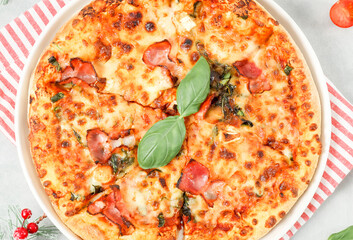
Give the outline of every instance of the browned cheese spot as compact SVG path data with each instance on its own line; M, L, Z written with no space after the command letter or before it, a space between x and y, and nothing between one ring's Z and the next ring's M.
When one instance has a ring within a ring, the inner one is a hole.
M257 225L258 224L258 220L254 218L253 220L252 218L252 223L253 225Z
M200 56L199 56L198 52L193 52L190 56L190 61L193 63L197 62Z
M154 32L156 29L155 23L153 22L147 22L145 25L145 30L148 32Z
M233 159L235 158L235 154L234 153L230 151L225 148L221 148L219 152L219 156L222 158L227 159Z
M280 218L285 218L283 217L287 214L286 213L285 211L281 211L278 215Z
M51 185L51 181L47 180L43 182L43 186L46 187L50 186Z
M311 130L309 131L313 131L317 130L318 126L316 125L318 124L312 123L309 128Z
M271 216L266 220L265 227L267 228L271 228L275 225L277 221L275 217L276 216Z
M191 46L192 48L193 41L190 39L186 38L182 44L181 43L181 47L182 49L187 51L190 50Z
M142 13L138 11L136 12L130 12L128 15L127 20L124 25L125 28L131 30L132 30L137 27L140 23L142 19Z
M99 38L94 44L94 46L96 50L96 54L95 59L100 60L107 61L111 58L112 50L111 46L108 44L104 44Z

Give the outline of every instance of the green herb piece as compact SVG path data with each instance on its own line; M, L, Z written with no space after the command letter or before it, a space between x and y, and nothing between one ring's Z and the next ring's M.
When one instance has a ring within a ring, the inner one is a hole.
M70 200L73 201L78 201L86 199L85 198L85 197L79 194L74 194L76 193L71 192L71 196Z
M219 82L223 85L229 84L228 83L231 77L231 73L229 72L227 72L223 77L221 81Z
M56 42L53 42L53 44L60 52L64 52L62 48L60 47L59 46Z
M186 132L184 121L184 119L177 116L170 116L163 120L158 122L151 127L144 136L139 144L138 151L138 161L141 168L145 169L156 168L164 166L168 164L177 154L179 152L184 140Z
M218 133L218 127L215 125L212 130L212 137L214 138L218 135L219 131Z
M248 15L242 15L241 18L245 20L247 20L248 19Z
M192 16L190 17L196 18L198 17L202 4L202 2L200 1L196 1L193 6L193 13L189 15Z
M287 76L290 75L291 71L294 69L288 65L286 65L286 68L285 66L284 71Z
M164 213L160 213L157 218L158 218L158 227L163 227L165 224L165 220L163 214Z
M177 90L177 105L179 113L182 117L186 117L197 112L199 110L200 106L205 100L210 90L210 68L208 63L204 57L200 57L200 58L193 68L190 70L186 76L181 82Z
M353 238L353 226L351 226L342 231L337 233L332 234L328 239L329 240L352 240Z
M121 157L117 154L112 154L112 155L109 161L109 165L113 168L113 172L114 174L118 173L119 174L125 171L127 167L133 164L135 159L133 157L129 157L128 152L126 152L123 148L122 151L125 155L124 157Z
M118 170L118 163L117 158L118 160L117 154L113 154L110 159L109 161L109 165L113 168L113 173L116 174Z
M257 191L255 191L255 195L259 198L263 196L264 192L263 189L261 192Z
M92 185L91 192L92 195L97 194L103 191L104 189L103 190L102 186L96 185Z
M241 117L245 116L244 112L240 109L237 109L236 115L240 117Z
M242 120L242 124L240 125L245 126L253 127L253 123L251 121L244 119L240 119Z
M82 137L73 129L72 129L76 138L78 142L82 145Z
M61 108L60 106L55 106L57 107L54 107L53 111L56 117L60 120L61 118L60 113L59 115Z
M182 213L183 215L188 217L188 221L187 222L191 221L191 211L189 207L189 199L185 192L183 194L183 204L182 209L181 207Z
M65 95L61 92L58 93L52 97L50 99L52 103L54 103L65 97Z
M48 60L48 62L52 65L56 67L56 69L58 72L61 71L62 68L61 67L59 63L55 57L53 56L51 56Z
M261 198L263 195L263 193L256 193L256 197Z
M73 88L74 84L72 82L68 82L70 83L67 83L63 85L61 86L66 89L70 89Z

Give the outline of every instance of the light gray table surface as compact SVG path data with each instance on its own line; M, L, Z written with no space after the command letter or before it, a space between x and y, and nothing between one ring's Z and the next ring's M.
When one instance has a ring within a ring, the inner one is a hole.
M329 10L336 0L275 0L278 4L286 10L304 32L312 45L320 61L326 76L330 79L349 101L353 102L353 27L349 29L341 29L333 25L329 18ZM316 240L327 239L331 233L336 232L353 224L353 174L349 174L346 178L337 188L333 195L326 200L311 219L304 225L292 239L295 240ZM0 133L0 218L6 218L9 204L16 204L23 208L28 207L33 210L34 215L38 216L43 213L31 193L22 172L17 154L16 147ZM5 6L0 6L0 27L1 27L39 1L37 0L10 0L9 4ZM67 239L61 236L57 239Z

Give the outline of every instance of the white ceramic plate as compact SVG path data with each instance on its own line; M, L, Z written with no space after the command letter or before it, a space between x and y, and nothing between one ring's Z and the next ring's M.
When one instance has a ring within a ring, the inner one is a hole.
M26 178L30 188L40 206L50 219L61 232L71 240L79 239L60 219L52 207L50 202L41 184L32 161L28 138L29 131L27 121L27 114L29 97L28 92L30 77L43 51L50 43L59 29L75 14L91 1L89 0L73 0L62 9L51 21L38 39L29 56L20 83L20 87L17 95L16 104L15 126L16 140L19 157ZM296 222L310 202L319 184L325 167L330 143L331 127L331 114L329 102L329 97L325 77L319 62L310 44L300 29L284 10L271 0L258 0L258 2L264 6L266 10L270 12L290 34L302 52L308 64L320 96L322 112L322 132L321 136L322 146L322 153L314 176L308 188L284 219L261 240L275 240L281 238L293 225Z

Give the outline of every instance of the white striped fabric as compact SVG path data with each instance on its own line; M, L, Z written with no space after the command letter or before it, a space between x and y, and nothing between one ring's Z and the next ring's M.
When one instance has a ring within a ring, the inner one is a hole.
M27 58L32 47L44 28L57 12L71 0L43 0L4 27L0 31L0 130L15 144L14 120L15 99L19 81ZM332 133L331 138L332 142L330 147L327 165L320 184L311 202L298 220L280 240L290 239L298 230L301 226L305 224L320 206L334 191L337 186L345 177L349 173L353 166L353 128L353 107L334 86L328 79L327 84L330 95L332 116Z

